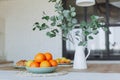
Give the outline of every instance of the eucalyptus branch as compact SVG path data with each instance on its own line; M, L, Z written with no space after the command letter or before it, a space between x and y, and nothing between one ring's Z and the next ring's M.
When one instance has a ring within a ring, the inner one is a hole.
M101 23L105 23L103 22L103 18L99 17L94 15L89 18L91 18L91 22L89 23L84 22L86 21L80 21L82 22L78 23L78 20L76 18L76 14L75 7L69 6L69 9L64 10L63 5L61 0L49 0L49 2L55 3L54 8L55 6L55 12L59 13L57 15L49 16L45 14L45 12L42 13L44 14L41 19L46 21L43 22L45 23L41 23L37 22L34 24L34 26L33 30L37 29L36 28L40 30L40 31L48 29L52 30L48 32L46 32L47 36L52 37L50 38L55 37L58 35L59 35L62 36L64 40L65 37L65 40L69 40L71 43L75 44L74 39L71 33L70 32L75 29L75 25L77 24L80 24L77 26L79 27L77 28L82 30L82 35L80 34L81 35L75 35L77 40L77 37L79 37L78 38L79 44L77 44L81 46L85 46L87 45L87 41L83 40L83 36L87 36L87 40L92 40L93 38L92 34L93 35L97 35L99 32L99 28L102 28L104 30L108 30L105 27L103 28L104 25ZM60 31L62 31L62 34L60 35L59 32ZM51 22L49 26L48 23L48 22Z
M74 43L75 45L74 40L72 36L71 33L68 33L68 38L70 42L74 45Z

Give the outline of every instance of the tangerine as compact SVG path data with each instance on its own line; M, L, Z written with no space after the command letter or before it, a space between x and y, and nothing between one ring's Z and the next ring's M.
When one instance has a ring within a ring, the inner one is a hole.
M35 62L41 62L45 60L46 60L46 58L44 54L42 53L38 53L37 56L36 54L34 58Z
M45 60L46 61L43 61L40 63L40 67L51 67L51 63L50 65L49 61Z
M39 63L37 62L32 62L30 65L30 67L40 67Z
M44 54L46 58L47 61L48 59L48 61L53 59L52 54L48 52L45 52Z
M55 60L51 60L49 61L52 66L55 67L58 65L57 61Z

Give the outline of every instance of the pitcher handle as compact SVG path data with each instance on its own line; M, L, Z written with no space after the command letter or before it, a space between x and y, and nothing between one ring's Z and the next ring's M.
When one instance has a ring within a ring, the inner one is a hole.
M90 54L90 49L88 49L88 53L86 57L84 58L87 59Z

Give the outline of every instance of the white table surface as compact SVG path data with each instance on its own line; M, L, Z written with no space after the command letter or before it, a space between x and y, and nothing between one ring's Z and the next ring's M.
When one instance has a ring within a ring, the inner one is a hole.
M120 80L120 73L82 73L78 72L80 73L76 72L71 72L67 74L59 76L45 77L32 77L28 76L30 77L26 76L22 76L18 75L17 74L18 71L10 71L0 70L0 80Z

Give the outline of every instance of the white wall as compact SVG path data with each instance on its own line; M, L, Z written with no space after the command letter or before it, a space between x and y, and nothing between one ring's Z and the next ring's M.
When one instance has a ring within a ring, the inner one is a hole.
M3 0L1 1L0 2L0 16L4 17L5 19L5 49L6 59L9 60L14 60L15 62L19 60L20 59L33 59L33 56L38 52L44 52L48 51L52 53L54 57L54 58L63 56L62 55L62 41L60 36L59 36L55 38L51 39L45 35L45 32L33 31L32 30L34 22L38 21L41 22L42 22L40 18L41 18L43 11L46 11L47 13L47 14L51 15L55 14L53 4L48 3L48 0Z
M4 45L5 39L5 35L4 37L5 29L5 23L4 19L0 17L0 60L4 60L5 56L4 58L4 46L5 44Z

